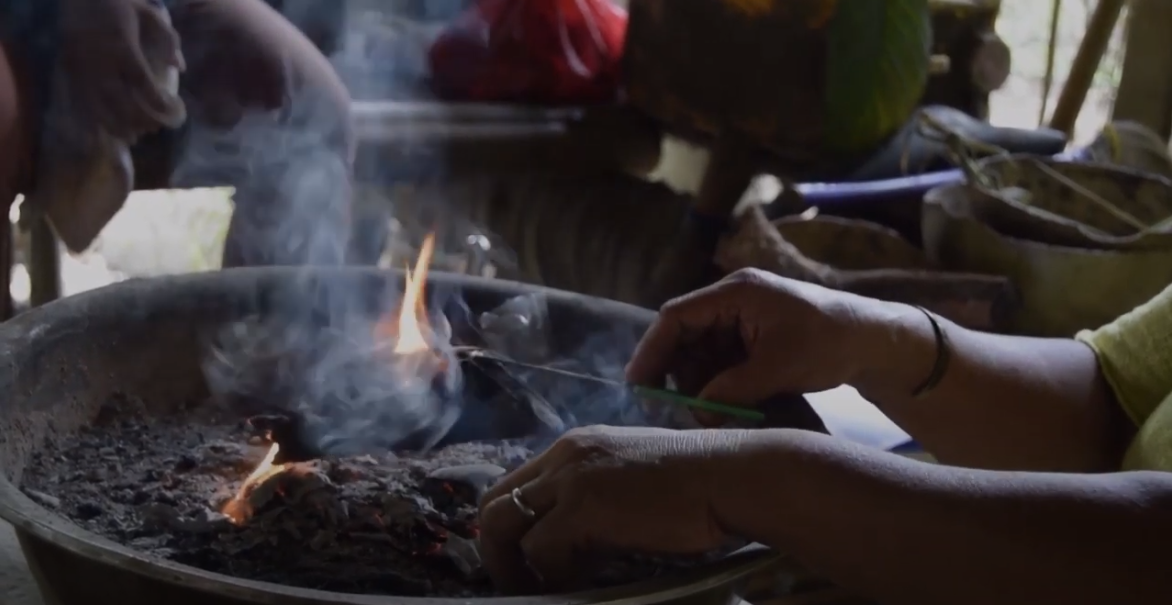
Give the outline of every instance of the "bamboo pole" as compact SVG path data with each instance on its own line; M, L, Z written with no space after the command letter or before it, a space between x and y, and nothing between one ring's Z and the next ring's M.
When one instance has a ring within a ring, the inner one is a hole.
M1045 71L1042 87L1042 93L1038 124L1043 124L1049 108L1049 98L1052 91L1058 35L1063 0L1051 0L1052 5Z
M1050 122L1050 127L1063 132L1069 136L1073 134L1074 126L1115 28L1126 0L1099 0L1071 68L1070 72L1061 92Z
M1114 105L1112 119L1118 121L1131 120L1150 128L1166 141L1172 133L1172 36L1172 3L1168 0L1132 0L1129 8L1126 47L1120 83Z

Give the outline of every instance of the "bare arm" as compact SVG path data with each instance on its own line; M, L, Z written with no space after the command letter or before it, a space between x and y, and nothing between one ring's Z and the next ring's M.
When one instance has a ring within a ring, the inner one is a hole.
M908 604L1005 605L1133 603L1168 603L1172 589L1164 574L1172 565L1172 551L1163 546L1172 541L1172 474L1128 473L1090 475L983 471L935 466L848 444L817 434L783 430L755 431L714 480L713 515L726 532L776 546L848 588L884 602Z
M1123 450L1135 429L1117 404L1102 376L1093 350L1076 340L1015 337L974 332L938 319L951 344L952 356L947 373L936 388L916 399L909 395L929 375L936 355L936 344L930 322L922 312L912 307L882 303L867 311L876 315L868 324L876 326L872 333L860 338L869 369L854 385L942 462L978 468L1088 472L1118 470Z

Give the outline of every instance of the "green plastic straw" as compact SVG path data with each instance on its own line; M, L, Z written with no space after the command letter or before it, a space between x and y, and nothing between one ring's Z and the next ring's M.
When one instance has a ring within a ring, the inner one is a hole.
M460 354L470 358L479 358L506 365L511 365L528 370L559 374L571 378L605 384L613 387L626 389L641 397L684 406L737 418L760 421L765 420L765 414L759 411L722 404L687 396L674 391L630 384L561 369L519 362L481 349L469 349L458 349Z
M762 412L713 402L683 395L677 392L635 385L625 385L637 395L643 397L682 405L696 409L749 420L763 421L766 417Z

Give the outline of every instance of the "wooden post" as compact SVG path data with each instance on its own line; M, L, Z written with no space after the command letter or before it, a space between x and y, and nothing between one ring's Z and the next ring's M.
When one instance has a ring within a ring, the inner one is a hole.
M1099 0L1057 102L1050 123L1050 127L1072 136L1075 123L1113 33L1126 0Z
M1131 120L1147 126L1167 141L1172 133L1172 35L1172 3L1167 0L1132 0L1129 8L1128 31L1121 79L1114 105L1112 119L1117 120Z
M29 270L31 286L30 305L36 307L60 298L61 294L61 282L59 249L56 235L44 216L36 218L30 229L29 240L30 238Z
M698 192L693 202L689 220L682 227L673 246L664 252L659 265L640 304L645 307L656 309L670 299L706 285L715 277L714 257L724 225L731 224L734 210L759 170L755 161L757 154L750 145L740 140L721 140L712 145Z
M15 313L14 302L11 295L11 287L14 259L15 226L4 217L3 224L0 228L0 285L3 289L0 293L0 321L5 321L11 318Z

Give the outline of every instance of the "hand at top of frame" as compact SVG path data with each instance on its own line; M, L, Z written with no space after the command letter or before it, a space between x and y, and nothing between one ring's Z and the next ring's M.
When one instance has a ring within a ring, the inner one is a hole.
M78 96L77 104L112 136L128 142L161 128L178 126L186 116L182 100L168 88L161 75L168 68L185 69L178 33L171 27L168 13L158 0L62 0L60 17L62 64L67 73L71 94Z

